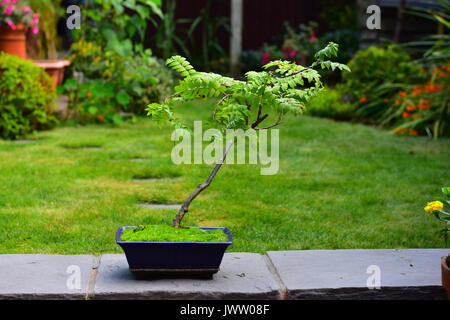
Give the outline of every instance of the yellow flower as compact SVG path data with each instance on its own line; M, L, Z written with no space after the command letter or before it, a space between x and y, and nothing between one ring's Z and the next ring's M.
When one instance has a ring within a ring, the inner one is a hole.
M430 214L434 212L434 211L438 211L442 209L443 209L443 203L439 201L433 201L435 202L431 202L427 203L427 205L424 209L426 212Z

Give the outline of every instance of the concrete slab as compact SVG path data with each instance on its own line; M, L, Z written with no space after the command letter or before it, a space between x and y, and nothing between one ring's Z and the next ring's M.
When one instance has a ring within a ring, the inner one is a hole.
M0 255L0 299L84 299L85 297L94 257L89 255L73 255L69 256L55 255L8 255Z
M450 249L414 249L388 250L324 250L268 252L267 254L275 269L286 288L288 299L446 299L446 294L441 285L441 276L440 263L441 257L450 253ZM381 289L369 289L367 285L376 286L378 274L380 282Z
M253 253L231 253L225 255L219 272L215 275L213 280L166 279L150 280L136 280L130 272L124 255L102 255L94 291L94 299L278 299L280 295L280 286L268 269L264 256Z

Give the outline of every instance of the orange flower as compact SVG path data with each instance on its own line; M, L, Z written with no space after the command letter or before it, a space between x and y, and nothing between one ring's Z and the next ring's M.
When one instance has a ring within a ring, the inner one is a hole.
M406 108L407 110L411 112L415 110L415 107L412 105L408 105Z
M392 131L396 134L400 134L404 135L406 132L406 128L397 128Z
M389 99L385 98L384 101L386 103L390 102L389 101Z
M397 98L395 101L395 104L399 104L400 102L399 98L398 100Z
M364 96L362 97L361 97L359 101L361 102L359 103L363 103L367 102L367 98Z
M412 136L418 136L418 131L413 129L409 129L409 135Z
M406 112L403 112L402 115L403 118L407 118L410 117L410 114Z
M422 68L420 70L421 73L425 74L426 72L426 70Z
M428 109L430 108L429 101L425 100L422 101L422 102L418 104L418 108L422 110Z
M436 67L434 69L433 67L432 73L436 73L440 70Z
M413 90L413 96L417 95L422 93L422 89L419 87L415 87Z
M88 92L87 94L87 98L91 98L92 95L91 92Z
M99 115L101 116L98 116L98 120L101 122L105 121L104 120L104 116L103 115Z
M398 94L402 97L406 98L407 97L407 93L403 91L399 91Z

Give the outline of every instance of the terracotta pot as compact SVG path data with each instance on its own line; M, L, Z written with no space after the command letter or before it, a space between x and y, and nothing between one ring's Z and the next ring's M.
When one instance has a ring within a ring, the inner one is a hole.
M450 268L448 264L447 265L447 260L450 261L450 254L447 256L443 257L441 262L442 278L442 283L443 287L447 290L448 298L450 301Z
M64 77L64 68L70 65L70 61L66 60L33 60L34 64L40 67L45 69L45 70L53 79L53 85L55 88L60 85L62 84Z
M20 58L25 59L27 58L26 51L26 30L24 25L18 25L16 30L12 30L8 25L2 25L0 28L0 50L8 54L19 56Z

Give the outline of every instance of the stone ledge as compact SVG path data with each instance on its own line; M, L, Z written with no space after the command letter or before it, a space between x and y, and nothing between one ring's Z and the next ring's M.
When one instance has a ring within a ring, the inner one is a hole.
M156 280L136 280L130 272L124 255L104 255L99 258L88 255L63 256L57 255L0 255L0 299L195 299L403 299L446 299L446 294L441 284L440 258L450 253L450 249L404 249L400 250L324 250L268 252L265 256L253 253L233 253L225 254L220 272L215 275L213 280L164 279ZM367 289L367 280L371 275L366 268L372 265L379 266L381 274L381 289ZM68 266L79 266L81 281L79 289L70 289L66 284L71 275L68 271Z
M94 257L89 255L73 255L69 256L57 255L0 255L0 299L85 299L87 286L92 267ZM81 281L77 289L78 283L70 282L70 278L75 272L80 274ZM74 266L71 270L70 266ZM69 287L67 284L69 279Z
M382 250L324 250L267 252L267 254L285 287L288 299L442 299L446 299L446 294L441 284L440 258L450 253L450 249L418 249ZM378 266L380 271L381 289L368 289L367 280L375 271L368 270L368 266Z
M213 299L279 299L281 287L270 272L262 255L251 253L230 253L225 255L219 272L215 274L213 280L166 279L150 280L136 280L130 272L124 255L102 255L95 284L93 299Z

